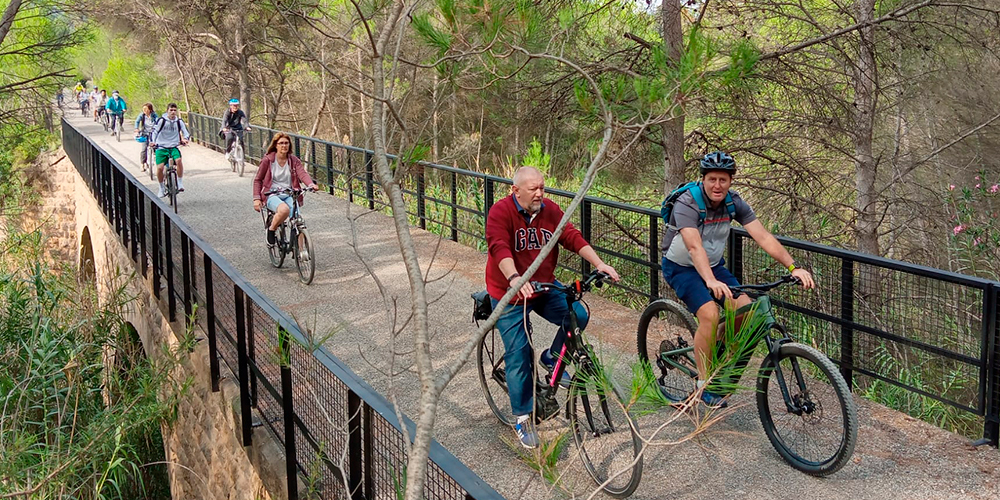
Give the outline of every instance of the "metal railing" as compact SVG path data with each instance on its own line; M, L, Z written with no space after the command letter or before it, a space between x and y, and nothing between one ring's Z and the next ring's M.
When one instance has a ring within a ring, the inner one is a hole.
M354 499L395 498L405 481L406 456L401 427L389 402L321 346L313 346L290 317L243 278L241 274L104 150L63 119L63 146L143 277L151 280L153 294L163 303L170 321L177 321L179 312L207 334L212 390L219 391L221 359L236 377L240 388L242 445L251 445L256 411L260 424L268 427L284 447L289 499L298 498L298 476L317 479L314 486L322 498L350 498ZM425 497L431 499L502 499L500 495L435 441L430 450ZM411 437L415 425L404 417Z
M1000 435L1000 335L997 324L999 283L902 262L786 238L778 238L800 263L811 267L821 288L807 294L788 287L775 296L781 315L799 340L812 343L836 361L852 387L867 392L876 390L875 383L888 384L982 418L984 440L996 446ZM587 196L573 221L598 253L618 270L623 280L609 292L621 301L639 307L663 294L672 293L660 283L660 223L658 210ZM399 166L411 224L485 251L484 227L487 214L498 197L498 189L511 184L510 179L421 161ZM373 151L286 132L292 139L293 151L328 192L372 209L387 210L387 202L372 169ZM745 249L746 232L733 230L727 250L727 263L737 277L749 281L765 280L782 271L755 246ZM220 151L225 143L218 135L221 119L190 112L189 125L197 142ZM258 162L277 130L256 127L246 136L249 156ZM574 273L588 274L590 265L571 252L560 252L560 267ZM564 207L575 193L547 188L546 195Z

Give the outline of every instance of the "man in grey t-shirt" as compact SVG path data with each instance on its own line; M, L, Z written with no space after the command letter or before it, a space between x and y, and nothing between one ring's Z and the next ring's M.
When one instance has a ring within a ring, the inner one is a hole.
M699 325L694 338L695 358L699 374L697 387L702 388L707 378L707 365L712 355L711 346L715 346L715 335L720 316L718 307L713 301L713 296L720 300L724 297L737 308L752 303L745 294L734 298L730 286L740 285L726 267L722 257L732 222L726 200L728 194L735 208L735 218L764 251L784 266L807 288L814 288L814 283L810 272L797 266L788 252L760 222L750 207L738 194L730 191L736 166L731 156L721 151L707 154L700 162L702 181L700 187L682 194L675 202L663 242L662 271L665 279L692 313L697 316ZM708 391L702 391L702 399L711 406L726 406L723 398ZM700 210L695 196L701 196L705 210L705 219L701 221Z

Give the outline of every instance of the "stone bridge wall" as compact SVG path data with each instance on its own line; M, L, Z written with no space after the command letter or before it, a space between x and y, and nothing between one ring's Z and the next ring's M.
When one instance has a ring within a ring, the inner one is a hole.
M239 387L223 364L220 392L212 393L207 342L199 342L175 375L181 380L189 378L192 382L178 409L178 417L171 427L162 428L172 494L174 499L258 499L287 498L284 458L280 446L263 427L255 427L252 447L243 448L240 437ZM28 224L47 223L47 253L55 259L83 264L82 257L92 255L96 282L100 296L105 296L111 285L129 279L128 289L136 298L127 308L126 318L138 332L146 353L151 359L159 356L165 346L176 346L183 331L183 322L167 322L167 315L151 292L151 281L142 277L131 260L127 249L120 244L112 226L108 223L84 181L67 157L61 152L44 159L28 175L41 194L41 203L29 210Z

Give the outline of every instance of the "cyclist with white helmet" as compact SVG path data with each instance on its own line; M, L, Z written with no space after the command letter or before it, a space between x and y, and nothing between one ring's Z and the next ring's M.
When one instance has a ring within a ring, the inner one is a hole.
M222 118L222 127L219 134L225 134L226 142L225 148L227 161L230 159L230 151L234 140L238 138L245 153L246 148L243 136L245 130L250 130L247 116L240 108L240 101L234 98L229 101L229 107L224 114Z
M744 294L735 296L729 288L740 284L727 268L723 256L733 219L739 222L760 247L802 282L803 287L812 288L814 284L811 274L798 266L783 245L764 227L748 204L737 193L730 190L737 165L730 155L718 151L704 156L700 163L701 182L677 197L670 214L662 244L662 272L666 281L691 312L697 316L699 323L695 336L695 359L698 371L698 387L702 389L708 376L707 365L711 357L720 316L719 308L712 298L725 299L739 307L751 304L751 299ZM701 399L710 406L726 406L725 399L708 390L703 390Z
M111 134L113 135L117 126L120 129L124 122L124 115L127 110L127 104L118 91L119 90L114 90L110 99L108 99L105 105L107 114L109 114L111 127Z

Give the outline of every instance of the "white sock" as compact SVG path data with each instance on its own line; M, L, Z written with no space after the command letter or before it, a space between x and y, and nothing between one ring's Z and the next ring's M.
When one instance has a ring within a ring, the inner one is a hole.
M530 418L530 414L528 415L523 415L517 416L516 424L517 423L519 424L526 421Z
M159 186L161 190L164 190L165 192L165 184L164 182L160 182Z
M177 180L178 188L179 188L183 187L183 183L181 178L178 178Z

